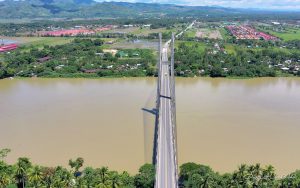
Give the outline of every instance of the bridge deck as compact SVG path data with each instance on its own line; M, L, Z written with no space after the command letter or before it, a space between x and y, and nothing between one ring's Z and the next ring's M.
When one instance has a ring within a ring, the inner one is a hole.
M169 71L170 73L167 51L167 46L163 50L162 59L161 74L161 88L160 105L159 124L158 139L157 160L156 179L156 183L155 188L177 188L176 169L176 156L174 150L175 145L174 140L174 133L172 121L171 97L170 76Z

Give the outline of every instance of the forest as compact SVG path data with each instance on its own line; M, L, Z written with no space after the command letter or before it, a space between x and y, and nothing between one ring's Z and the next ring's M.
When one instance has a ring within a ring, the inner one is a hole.
M24 157L20 157L14 165L7 164L4 160L11 150L7 149L2 149L0 152L0 187L6 188L64 188L62 187L71 188L122 188L153 188L155 183L155 166L151 164L146 164L141 167L136 175L132 175L125 171L121 172L113 171L106 167L94 168L84 166L84 159L79 157L74 160L70 159L68 163L68 168L60 166L54 167L47 167L38 165L31 162L29 158ZM222 174L218 173L208 166L194 163L185 163L180 166L179 179L179 188L206 188L210 187L217 188L296 188L300 187L300 171L296 171L279 179L273 166L263 166L259 164L251 165L241 164L235 172Z

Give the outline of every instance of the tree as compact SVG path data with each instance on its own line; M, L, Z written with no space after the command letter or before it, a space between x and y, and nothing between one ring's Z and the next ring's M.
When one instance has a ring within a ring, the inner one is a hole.
M0 172L0 187L7 187L10 183L11 181L9 175L3 172Z
M73 183L72 181L74 178L70 172L66 169L62 167L58 166L60 167L56 167L53 179L54 179L52 186L53 187L55 188L68 187Z
M138 188L150 188L154 187L155 179L155 167L151 164L145 164L139 169L139 173L135 176L134 181L135 186Z
M86 188L90 188L94 186L95 182L95 170L93 168L89 167L88 167L84 169L83 174L83 181L84 181L86 186L88 187Z
M3 149L1 150L0 151L0 160L2 160L6 157L8 156L6 155L12 151L9 149Z
M109 172L108 167L103 167L99 169L96 169L96 186L101 187L108 187L110 183L109 178Z
M75 173L79 171L79 169L83 166L84 160L84 159L80 157L78 158L74 161L70 159L69 162L69 166L72 168L74 168L74 171Z
M295 172L290 174L284 178L280 180L279 185L280 188L287 188L298 187L296 188L300 187L300 170L298 170Z
M261 187L273 187L275 183L275 179L276 175L275 174L275 170L273 166L269 165L264 169L262 169L261 180L260 178L259 185Z
M37 188L41 186L42 182L43 174L41 168L39 166L35 166L29 170L28 178L29 182L30 183L32 188Z
M134 184L134 177L131 177L128 172L124 171L126 172L123 172L120 176L121 181L123 186L127 188L131 188L135 187Z
M120 178L120 177L117 172L112 172L111 176L110 174L111 178L110 177L111 181L110 179L111 183L111 188L116 188L121 187L122 183L121 179Z
M47 168L43 168L42 171L42 181L46 188L51 188L52 184L53 184L54 180L55 169L54 168L50 168L46 167Z
M24 188L26 187L27 175L28 171L31 167L32 166L31 163L28 158L19 158L17 163L16 166L15 178L17 183L18 188Z
M180 166L179 181L181 183L183 183L185 181L187 181L190 175L201 166L197 165L199 164L193 163L186 163Z

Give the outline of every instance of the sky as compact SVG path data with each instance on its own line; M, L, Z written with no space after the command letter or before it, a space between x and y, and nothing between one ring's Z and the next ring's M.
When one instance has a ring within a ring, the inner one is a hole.
M249 8L268 9L272 9L293 10L300 10L300 0L123 0L121 1L127 2L137 2L158 3L166 3L183 5L196 6L221 6L225 7L242 8ZM95 0L98 1L104 1L102 0ZM119 1L121 0L113 0L115 1Z

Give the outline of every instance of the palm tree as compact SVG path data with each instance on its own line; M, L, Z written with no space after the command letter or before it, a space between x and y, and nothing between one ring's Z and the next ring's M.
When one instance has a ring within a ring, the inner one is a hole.
M30 168L31 167L31 163L28 158L19 158L17 163L16 166L15 178L17 183L18 188L24 188L26 187L27 173L27 172Z
M238 171L233 174L233 178L236 184L236 185L244 187L248 187L249 183L249 176L248 169L247 165L243 164L239 167Z
M37 188L40 187L40 186L42 182L43 175L40 167L38 166L36 166L30 170L28 177L29 181L31 184L33 188Z
M87 187L88 188L89 188L93 187L95 180L94 181L95 177L95 170L93 168L89 167L88 167L84 169L83 175L83 179Z
M97 171L99 175L100 179L100 182L104 184L106 184L106 183L109 179L109 172L108 167L103 167L98 170Z
M250 186L257 187L258 185L258 183L261 177L260 178L261 174L261 169L260 164L255 164L257 165L250 165L248 168L249 180L252 185Z
M110 188L110 186L106 184L100 183L96 185L95 188Z
M264 169L262 170L261 181L259 182L261 187L272 187L274 185L276 176L274 167L270 165L268 166Z
M111 174L111 181L110 179L111 183L111 187L113 188L117 188L121 186L122 185L122 181L121 181L120 177L117 172L115 172Z
M25 183L26 173L25 169L21 166L17 165L16 174L15 172L15 177L17 184L18 188L25 188Z
M9 176L5 173L0 173L0 187L5 187L9 185L11 181Z
M53 168L43 168L42 179L44 180L42 180L46 188L51 188L54 180L55 169Z
M55 173L53 179L53 187L61 188L62 187L69 187L71 185L73 177L72 177L71 173L67 170L61 167L57 167L55 170Z

